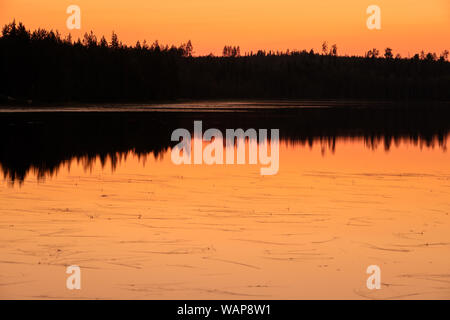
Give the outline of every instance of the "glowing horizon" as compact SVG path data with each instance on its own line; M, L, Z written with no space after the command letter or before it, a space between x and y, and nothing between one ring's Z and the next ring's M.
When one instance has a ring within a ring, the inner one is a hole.
M82 0L63 1L45 0L38 2L27 0L5 0L0 5L0 22L2 26L15 20L24 23L27 29L34 30L40 28L57 30L64 36L71 33L74 39L81 38L87 32L93 31L99 39L103 34L110 41L112 31L116 32L123 43L129 45L145 40L150 43L156 40L163 44L178 45L189 40L194 44L194 55L221 54L224 45L240 45L242 53L261 49L275 51L313 49L320 52L322 42L327 41L329 45L337 44L339 55L362 55L370 49L376 48L381 51L387 47L393 48L394 54L399 53L403 56L410 56L421 51L441 53L444 49L449 49L450 29L450 2L446 0L400 0L396 1L378 0L374 1L344 0L339 3L329 0L324 0L319 3L296 0L251 0L241 1L237 0L219 1L194 0L190 1L175 0L162 2L137 0L132 0L122 3L111 3L105 0L92 1ZM373 4L380 6L382 13L382 30L368 30L366 26L367 15L366 8ZM66 25L67 15L66 10L70 4L77 4L81 9L81 30L67 30Z

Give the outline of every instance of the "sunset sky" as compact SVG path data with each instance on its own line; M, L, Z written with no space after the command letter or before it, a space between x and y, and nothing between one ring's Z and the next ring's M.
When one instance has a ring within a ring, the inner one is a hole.
M339 54L362 54L371 48L376 47L381 50L388 46L404 56L423 50L440 53L445 49L450 49L450 0L343 0L339 1L331 0L312 1L292 0L169 0L162 1L144 0L113 1L109 0L39 0L0 0L0 23L3 25L15 19L24 23L27 28L34 29L39 27L58 30L64 35L69 32L66 26L67 17L66 10L69 5L76 4L81 8L81 30L71 30L72 35L78 37L92 30L98 35L105 35L109 41L112 29L119 35L119 39L128 44L134 44L138 40L152 42L157 39L160 43L177 45L190 39L193 43L195 54L200 55L212 53L220 54L225 44L239 45L242 52L261 49L272 50L299 49L312 49L319 50L323 41L338 44ZM368 6L374 4L381 7L382 29L369 31L366 26L367 15L366 10Z

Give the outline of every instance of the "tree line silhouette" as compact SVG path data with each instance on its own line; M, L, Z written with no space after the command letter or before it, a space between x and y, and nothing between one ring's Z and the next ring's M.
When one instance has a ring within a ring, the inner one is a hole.
M241 55L240 46L224 46L223 56L193 56L193 47L190 41L178 46L161 45L156 41L151 44L138 42L133 46L124 45L113 31L110 42L104 36L99 39L93 32L86 33L82 39L73 40L70 35L64 38L57 32L40 29L31 32L21 23L13 22L3 26L0 43L0 101L4 103L38 103L83 101L96 102L144 102L179 99L332 99L449 100L450 96L450 67L447 50L440 54L421 52L408 59L394 54L392 48L386 48L383 56L376 48L369 50L365 56L338 56L338 49L336 45L329 46L324 42L320 53L312 50L275 52L262 50Z

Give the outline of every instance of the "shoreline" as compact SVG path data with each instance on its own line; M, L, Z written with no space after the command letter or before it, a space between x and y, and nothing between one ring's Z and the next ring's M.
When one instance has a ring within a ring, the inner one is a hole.
M54 111L69 112L93 112L97 111L136 112L169 111L177 111L181 112L192 111L247 111L297 109L336 108L344 107L349 109L354 108L391 108L395 109L402 108L419 108L432 106L435 107L450 107L450 101L438 101L434 100L422 101L404 101L382 100L330 99L269 99L235 99L229 100L225 99L189 100L182 100L150 102L78 102L50 103L26 104L27 103L7 104L0 103L0 112L50 112Z

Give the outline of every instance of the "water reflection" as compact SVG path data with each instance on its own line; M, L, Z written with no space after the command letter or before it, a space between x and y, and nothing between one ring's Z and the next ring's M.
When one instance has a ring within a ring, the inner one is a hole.
M331 111L332 115L307 111L286 113L195 114L156 115L151 113L94 115L80 114L15 115L1 116L0 164L9 183L0 180L0 222L3 247L0 264L4 278L0 298L21 298L186 299L194 297L201 299L330 299L449 298L448 286L435 286L448 280L450 208L448 198L450 191L449 153L445 152L449 124L444 111L417 111L358 110L353 112ZM192 128L196 119L204 120L204 128L280 128L280 172L273 176L260 176L259 165L174 166L170 158L170 134L174 128ZM77 292L66 290L66 265L79 265L83 271L83 289ZM368 290L366 269L370 264L382 267L382 290ZM53 175L42 184L35 181Z
M322 145L324 156L327 150L334 153L338 139L361 139L367 148L389 150L400 143L406 143L423 148L439 148L445 151L450 125L447 120L450 115L448 108L428 106L424 108L326 108L269 110L254 112L187 112L181 113L165 112L98 112L94 113L76 112L21 113L1 113L0 118L0 165L4 178L14 183L22 183L30 172L41 178L55 175L60 167L73 161L82 162L88 170L97 158L103 166L107 162L111 162L113 170L121 160L132 154L143 159L150 157L161 158L175 143L170 141L171 132L177 128L193 129L193 120L202 120L205 128L217 128L223 132L228 128L280 128L280 142L290 146L305 145L311 147L317 144Z

